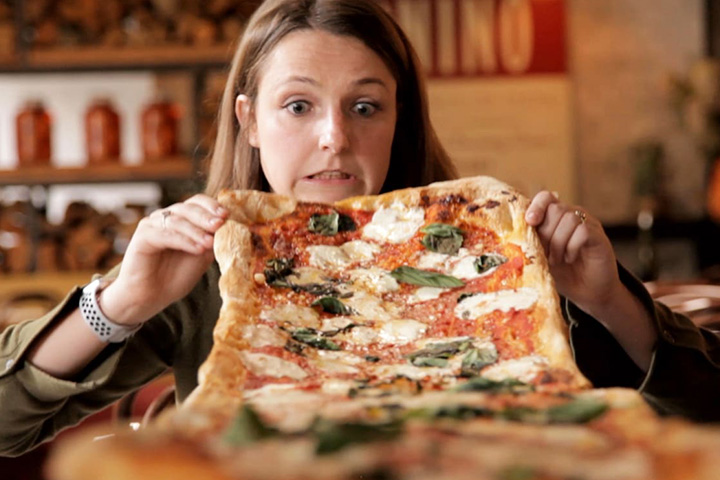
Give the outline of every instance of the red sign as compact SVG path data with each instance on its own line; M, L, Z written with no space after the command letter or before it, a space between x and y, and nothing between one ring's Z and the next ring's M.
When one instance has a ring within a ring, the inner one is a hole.
M567 68L565 0L380 0L408 35L428 73L433 76L447 77L466 76L511 76L553 73L565 73Z

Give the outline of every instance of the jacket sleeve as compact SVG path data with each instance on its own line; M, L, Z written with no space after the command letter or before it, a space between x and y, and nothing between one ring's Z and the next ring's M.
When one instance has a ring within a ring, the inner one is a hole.
M72 381L55 378L24 360L33 341L41 335L78 306L81 289L77 286L57 307L41 318L9 327L0 336L0 456L15 456L21 454L53 436L64 428L78 424L83 418L102 409L166 371L170 363L171 354L157 344L173 345L168 323L155 318L146 323L138 332L123 343L110 345L82 372Z
M689 318L674 312L658 302L654 302L640 281L619 265L621 280L626 287L640 299L652 318L659 334L647 374L638 367L609 332L597 321L585 313L569 301L565 301L565 312L569 320L571 342L577 363L581 370L595 386L600 388L615 386L637 389L659 413L673 415L680 415L695 421L720 421L720 336L712 331L695 326Z

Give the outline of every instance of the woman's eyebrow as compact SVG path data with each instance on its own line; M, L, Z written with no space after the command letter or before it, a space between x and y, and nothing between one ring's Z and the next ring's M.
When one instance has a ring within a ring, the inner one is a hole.
M376 84L386 89L387 90L388 88L385 82L383 82L380 78L372 77L367 77L369 78L364 78L360 79L355 82L357 85Z
M295 82L308 83L317 86L321 85L318 81L310 77L297 75L293 75L284 80L282 83L290 83Z
M299 75L295 75L285 78L281 83L285 84L289 83L298 82L303 83L310 84L314 86L321 86L320 82L310 77ZM375 77L366 77L355 81L354 84L357 85L362 85L375 84L381 86L387 90L388 88L385 82L379 78Z

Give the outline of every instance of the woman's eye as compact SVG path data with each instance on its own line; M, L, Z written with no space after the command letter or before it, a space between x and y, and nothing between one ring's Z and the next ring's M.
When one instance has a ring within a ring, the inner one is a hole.
M310 107L308 103L304 101L294 101L284 107L289 110L292 114L299 115L306 113Z
M377 109L376 105L366 102L359 102L352 108L355 112L362 116L368 117L374 114Z

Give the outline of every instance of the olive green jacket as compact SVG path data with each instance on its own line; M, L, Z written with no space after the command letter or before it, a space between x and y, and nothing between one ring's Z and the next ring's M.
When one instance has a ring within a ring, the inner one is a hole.
M51 438L62 429L79 423L83 418L107 406L172 368L174 374L178 401L183 401L197 384L197 371L212 347L212 333L222 303L218 291L219 270L215 263L187 297L173 304L144 324L140 330L125 342L111 345L73 381L54 378L25 361L25 356L34 339L78 305L81 290L78 286L52 311L43 317L6 329L0 337L0 455L11 456L18 455ZM649 403L663 413L678 414L700 421L720 421L720 337L706 330L696 328L687 318L672 313L664 306L654 303L640 282L621 268L621 279L643 302L654 318L660 335L648 374L637 367L606 329L569 302L565 302L565 312L569 321L572 347L581 370L598 387L619 386L639 389Z

